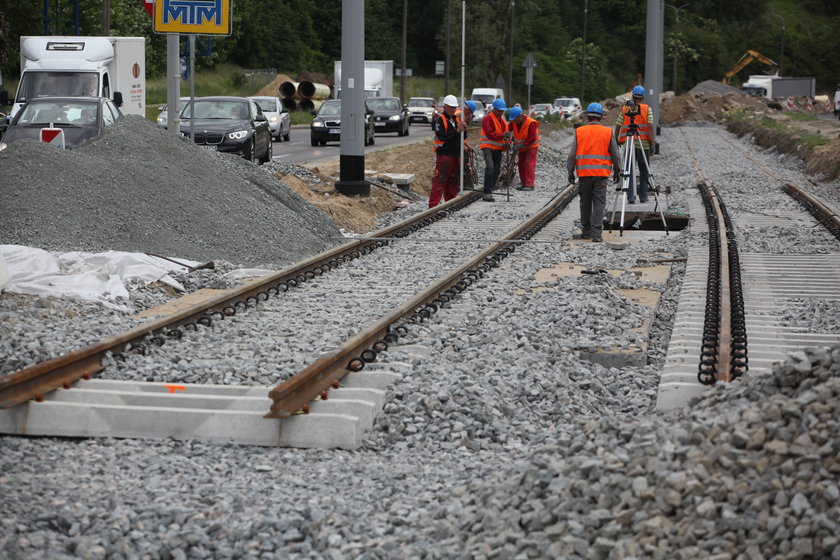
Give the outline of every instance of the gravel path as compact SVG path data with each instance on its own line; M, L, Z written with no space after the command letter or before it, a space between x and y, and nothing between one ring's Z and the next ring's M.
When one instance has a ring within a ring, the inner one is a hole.
M616 296L614 289L651 286L636 276L583 275L540 282L533 277L538 269L567 261L605 268L630 266L642 252L662 250L684 257L689 237L686 231L619 252L603 245L525 244L480 282L390 350L383 358L410 364L413 371L389 389L388 402L360 451L348 452L209 445L198 442L0 437L0 554L13 558L571 558L840 558L840 512L838 420L840 414L840 347L798 354L766 376L747 376L739 386L714 388L688 409L664 415L652 411L684 266L677 264L666 284L653 326L648 366L609 369L582 359L571 349L624 342L643 316L634 303ZM58 300L36 307L22 298L10 304L1 297L0 355L46 344L49 330L78 330L74 315L91 313L92 308ZM692 163L678 129L664 129L662 154L654 163L660 185L673 187L669 206L683 208L682 193L696 184ZM721 128L696 126L684 131L712 157L704 171L720 189L736 191L748 170L731 149L719 149ZM565 169L550 152L568 141L562 134L543 139L547 147L538 168L535 198L565 184ZM830 308L818 305L787 310L792 322L829 321ZM234 349L221 331L207 329L208 338L235 360L247 359L247 349ZM807 181L772 155L747 147L777 173L789 173L802 185ZM806 243L809 232L790 231L771 248L783 253L790 244ZM103 312L84 321L107 329L119 326L120 316ZM223 281L215 271L202 271L190 287ZM163 297L143 288L132 295L148 305ZM492 217L502 219L512 208L485 204ZM742 196L759 204L769 193L758 189ZM35 339L20 331L41 332ZM10 348L9 339L26 341Z

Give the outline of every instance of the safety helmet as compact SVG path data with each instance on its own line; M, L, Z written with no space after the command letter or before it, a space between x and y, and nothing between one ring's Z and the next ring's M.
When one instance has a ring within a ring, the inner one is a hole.
M444 97L443 101L443 105L447 105L451 107L458 107L458 103L457 98L453 95L448 95Z
M465 103L465 105L469 108L471 112L475 112L476 107L475 102L471 100L467 100Z
M588 105L586 113L589 115L601 117L603 116L603 108L600 103L594 102Z
M633 88L632 93L633 97L644 97L645 95L645 89L642 85L638 85Z
M500 110L503 111L507 110L507 107L505 101L499 98L500 99L495 99L492 104L492 108Z
M510 109L509 115L509 119L511 120L515 119L520 116L523 112L523 110L519 107L514 107Z

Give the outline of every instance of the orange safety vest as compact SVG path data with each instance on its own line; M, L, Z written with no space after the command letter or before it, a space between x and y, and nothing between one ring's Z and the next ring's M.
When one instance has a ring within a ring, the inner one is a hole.
M520 152L524 152L539 147L541 138L539 132L539 126L537 121L530 117L525 117L522 127L517 127L515 120L510 123L512 128L514 145L521 145ZM534 142L526 145L525 143L527 139L531 123L537 123L537 133Z
M579 127L575 130L576 140L576 147L575 164L578 177L609 177L612 169L612 160L609 150L612 137L612 130L606 126L592 123Z
M501 151L506 149L506 143L502 141L493 140L486 137L482 125L482 133L480 137L480 149L488 149ZM491 119L496 132L501 136L507 131L507 125L503 118L499 119L493 112L483 118L487 119Z
M435 133L433 140L433 148L435 152L445 143L444 141L439 139ZM444 114L440 114L437 118L441 118L443 121L443 126L445 131L448 131L448 120ZM453 116L454 120L455 118L456 125L461 123L460 115L461 111L457 111Z
M637 124L638 138L649 143L651 141L650 130L650 126L648 122L649 105L643 103L639 103L640 110L640 114L634 117L634 123ZM624 117L619 133L618 143L625 143L627 132L629 131L630 119L625 113L627 107L622 107L621 112Z

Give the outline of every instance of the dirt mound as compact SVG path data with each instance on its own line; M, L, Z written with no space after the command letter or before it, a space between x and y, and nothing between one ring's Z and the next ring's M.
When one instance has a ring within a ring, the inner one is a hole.
M287 81L293 81L288 75L282 74L278 74L271 82L259 90L255 95L258 96L274 96L281 97L279 90L280 84Z
M724 92L711 89L689 92L663 101L661 108L660 123L665 124L677 124L686 122L707 121L720 123L724 122L727 114L734 110L742 110L749 113L767 113L768 107L764 100L744 94L724 84L719 84L720 86L734 90L734 92Z

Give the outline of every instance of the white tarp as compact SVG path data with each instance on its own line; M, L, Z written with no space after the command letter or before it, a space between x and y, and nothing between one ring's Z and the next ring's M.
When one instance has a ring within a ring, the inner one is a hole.
M0 261L5 261L5 268L9 278L8 284L4 288L0 277L0 289L12 293L75 298L95 302L112 309L128 312L133 311L125 284L127 280L139 281L147 284L160 281L180 291L184 291L183 286L167 275L173 271L185 270L200 263L178 258L182 266L168 260L144 254L113 251L97 253L72 252L56 255L40 249L14 245L0 245Z

